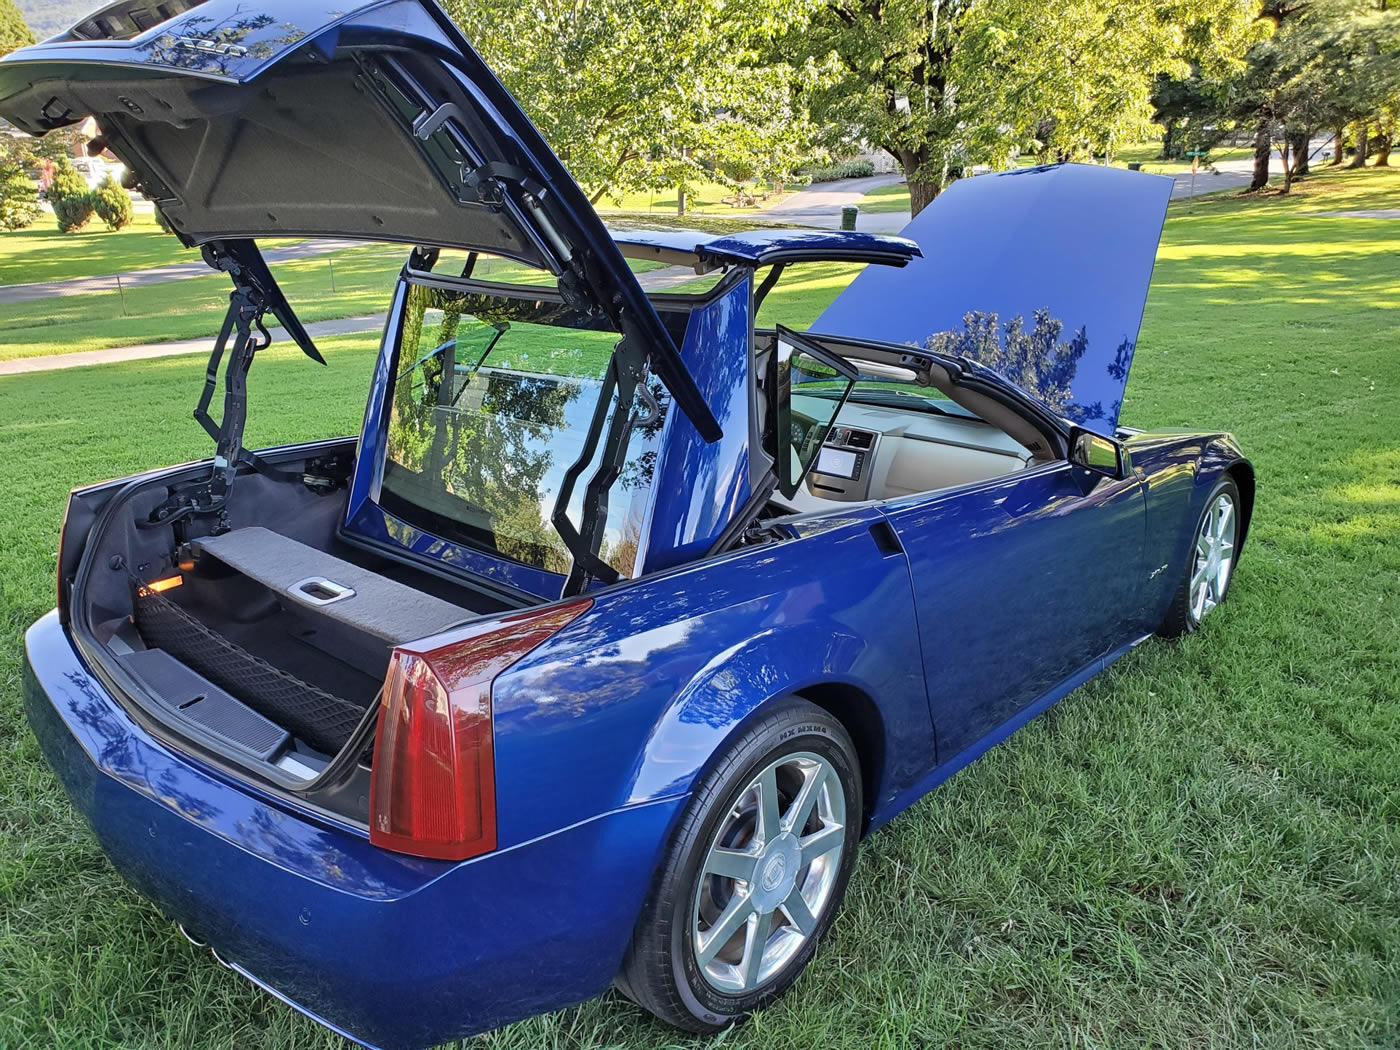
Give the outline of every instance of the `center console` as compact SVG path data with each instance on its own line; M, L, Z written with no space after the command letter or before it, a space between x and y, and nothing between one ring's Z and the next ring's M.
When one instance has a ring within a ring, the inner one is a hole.
M862 501L868 499L875 455L880 436L875 432L837 424L831 428L815 463L808 475L806 484L812 495L835 501Z

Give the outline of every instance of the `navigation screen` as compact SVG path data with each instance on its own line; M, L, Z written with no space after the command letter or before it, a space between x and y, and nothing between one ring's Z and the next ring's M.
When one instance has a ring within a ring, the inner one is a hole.
M857 457L855 452L841 450L823 446L819 456L816 467L817 472L826 475L851 479L855 477Z

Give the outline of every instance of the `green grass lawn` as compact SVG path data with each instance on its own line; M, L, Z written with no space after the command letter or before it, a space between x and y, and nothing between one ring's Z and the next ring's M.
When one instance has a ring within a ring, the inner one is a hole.
M862 212L873 213L893 213L897 212L908 213L911 207L908 186L902 182L882 186L868 192L861 198L858 205Z
M32 227L18 231L0 231L0 285L51 281L110 274L186 261L200 262L199 252L182 247L176 238L160 230L151 212L141 209L136 211L131 225L119 231L109 231L96 217L82 230L67 234L58 231L52 214L46 211ZM265 246L294 243L290 238L264 241Z
M1191 161L1161 161L1156 159L1161 147L1159 142L1149 142L1125 147L1115 152L1110 166L1125 167L1131 162L1141 163L1143 172L1172 175L1191 172ZM877 188L864 195L859 204L861 211L871 213L910 212L910 201L907 185L900 183ZM1212 151L1209 159L1212 163L1245 158L1253 153L1248 147L1221 147ZM1039 163L1038 158L1027 154L1018 159L1021 166L1033 166Z
M1124 147L1115 150L1111 162L1113 166L1125 167L1131 162L1141 163L1143 172L1174 175L1191 172L1192 158L1177 160L1160 160L1161 144L1158 140ZM1211 163L1246 159L1252 156L1252 147L1242 146L1220 146L1211 150L1207 160Z
M716 215L743 215L752 214L781 199L788 194L772 194L770 186L751 184L745 190L755 196L763 192L770 192L768 199L759 201L755 206L741 208L723 201L734 194L733 187L726 184L707 182L696 185L687 199L687 212ZM598 208L603 212L614 211L653 213L672 216L676 214L678 195L674 189L631 191L618 199L608 197L599 202Z
M1400 393L1400 221L1312 217L1311 210L1396 206L1400 173L1369 170L1310 178L1295 196L1214 197L1171 208L1123 417L1131 426L1229 427L1255 459L1259 506L1231 597L1193 638L1146 644L955 778L864 844L849 897L830 938L787 998L745 1026L709 1040L672 1033L615 995L471 1041L470 1048L934 1048L1393 1048L1400 1044ZM55 537L68 486L207 454L210 444L188 417L203 374L197 356L0 379L0 631L0 1047L262 1050L336 1050L348 1046L216 965L118 879L46 767L20 713L21 632L52 605ZM327 340L325 370L278 345L251 372L250 445L344 433L358 427L373 359L372 335ZM795 318L816 310L836 274L815 274L778 306Z
M203 276L107 292L5 305L0 313L0 360L205 337L213 338L227 309L231 284L225 275L212 272ZM306 322L374 314L386 310L395 280L407 255L406 247L372 244L275 264L271 267L298 316ZM530 272L526 268L488 259L476 272L485 277L493 264L505 279L521 279ZM636 273L657 268L663 264L644 261L628 261ZM446 253L438 268L447 271Z

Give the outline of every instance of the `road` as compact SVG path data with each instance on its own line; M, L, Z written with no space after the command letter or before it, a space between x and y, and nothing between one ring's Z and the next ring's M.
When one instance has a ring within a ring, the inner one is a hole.
M209 336L193 339L82 351L71 353L0 360L0 377L38 372L198 353L206 356L213 347L213 332ZM380 330L384 326L385 314L375 314L357 317L307 323L306 327L313 339ZM692 269L682 266L668 266L638 275L638 281L647 290L662 291L694 279L696 275ZM279 327L269 326L275 340L284 339L284 333Z
M0 286L0 306L76 295L106 293L118 290L118 277L122 288L127 289L208 275L213 272L200 257L189 261L123 272L119 274L84 277L58 281ZM306 258L345 248L349 242L329 239L311 239L291 245L266 249L263 254L269 264Z

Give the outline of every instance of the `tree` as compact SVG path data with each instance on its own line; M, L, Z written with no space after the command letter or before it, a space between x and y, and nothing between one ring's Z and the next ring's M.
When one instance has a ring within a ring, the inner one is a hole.
M13 231L25 228L33 224L41 213L34 184L23 165L12 161L0 161L0 228Z
M35 38L14 0L0 0L0 57L15 49L35 43Z
M1400 86L1400 11L1387 10L1388 0L1268 0L1261 15L1274 31L1249 49L1243 73L1232 86L1224 115L1247 122L1255 128L1255 164L1251 190L1268 185L1271 142L1277 141L1284 161L1284 192L1290 189L1293 176L1305 172L1307 144L1317 127L1337 127L1335 163L1341 163L1343 126L1357 121L1356 150L1363 164L1367 148L1366 122Z
M66 233L73 232L83 227L90 219L94 210L93 195L83 178L78 173L66 155L61 155L55 160L54 178L47 195L55 214L60 231Z
M119 230L130 224L134 215L130 195L108 174L92 193L93 209L111 231Z
M1377 131L1375 138L1375 167L1388 167L1390 154L1397 134L1400 130L1400 96L1380 106L1376 115Z
M800 14L808 0L760 0L738 5L719 0L693 0L685 4L615 0L544 0L528 5L511 0L446 0L449 13L505 83L594 202L632 190L663 186L686 188L706 175L708 164L744 164L762 172L802 154L808 126L805 113L796 106L796 69L779 59L759 60L756 50L775 27Z
M814 83L812 109L819 122L884 148L898 160L908 180L915 215L968 166L1006 164L1020 146L1028 145L1057 160L1110 154L1115 144L1143 131L1150 117L1154 73L1188 74L1184 56L1195 51L1213 63L1252 33L1250 0L1174 0L1161 4L1128 4L1115 0L1050 0L1032 5L1016 0L826 0L800 30L789 33L778 50L805 60L826 75Z

